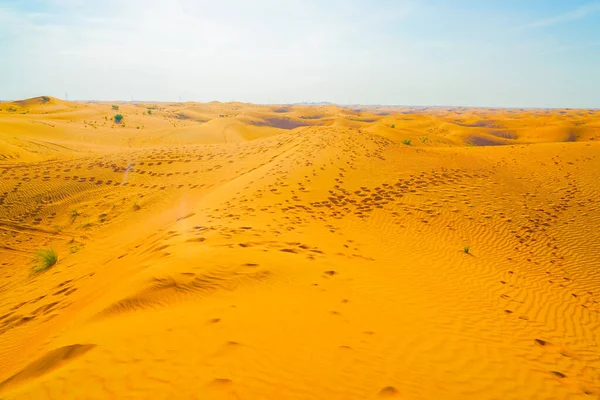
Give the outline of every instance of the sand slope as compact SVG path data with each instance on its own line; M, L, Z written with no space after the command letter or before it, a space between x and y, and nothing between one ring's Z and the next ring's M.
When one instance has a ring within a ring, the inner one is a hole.
M116 112L110 103L74 103L39 99L0 104L0 397L8 399L73 398L348 399L391 398L416 399L584 399L600 397L600 269L600 180L600 112L584 110L500 110L449 108L426 109L377 107L352 109L329 106L262 106L234 103L120 104ZM57 250L59 262L45 272L32 273L34 250L49 246ZM125 116L122 125L110 120L118 111Z

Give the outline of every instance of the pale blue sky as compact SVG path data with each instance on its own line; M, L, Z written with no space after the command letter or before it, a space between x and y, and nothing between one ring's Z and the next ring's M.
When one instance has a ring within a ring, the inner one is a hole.
M17 99L42 95L81 100L249 101L257 103L282 103L312 101L372 104L549 107L600 107L600 2L521 0L493 1L459 0L363 0L222 0L218 1L156 0L0 0L0 99Z

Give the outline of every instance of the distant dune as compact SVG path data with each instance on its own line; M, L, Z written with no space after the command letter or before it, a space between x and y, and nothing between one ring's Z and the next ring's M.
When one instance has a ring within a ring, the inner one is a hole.
M467 109L462 107L342 107L329 104L259 105L236 103L149 103L69 102L46 96L0 104L0 397L4 399L79 398L318 399L600 399L600 110ZM57 253L57 263L35 257L41 248Z

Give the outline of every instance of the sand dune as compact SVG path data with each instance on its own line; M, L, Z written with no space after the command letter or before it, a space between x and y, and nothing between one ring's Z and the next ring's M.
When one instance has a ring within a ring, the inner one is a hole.
M74 103L52 98L0 103L0 396L4 399L74 398L321 399L600 399L600 201L600 111L389 107L352 107L223 103ZM60 260L47 270L36 272L35 250L52 247ZM116 113L124 115L121 124L112 120Z

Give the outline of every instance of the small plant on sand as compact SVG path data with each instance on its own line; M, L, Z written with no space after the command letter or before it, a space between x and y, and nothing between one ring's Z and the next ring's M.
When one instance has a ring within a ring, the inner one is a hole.
M119 106L117 105L112 105L112 109L116 111L119 110Z
M140 210L141 208L139 204L137 203L136 202L133 206L133 210L136 211Z
M408 146L412 145L411 144L411 140L409 139L404 139L406 140L402 140L402 143Z
M152 114L152 111L149 107L147 110L147 114L150 115Z
M392 124L390 127L393 129L395 129L395 124Z
M72 222L76 220L75 219L79 216L80 216L80 213L76 210L72 210L71 213L71 220Z
M52 249L38 249L36 252L36 261L38 262L38 266L33 269L36 273L45 271L53 266L57 263L58 259L56 252Z
M46 96L42 96L43 103L49 102L50 101L50 97Z
M426 143L429 139L426 137L421 137L420 139L422 143Z
M463 250L465 254L470 254L470 244L469 246L468 244L464 246Z
M116 114L113 118L115 123L121 123L123 119L123 115L119 114Z

